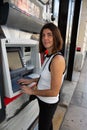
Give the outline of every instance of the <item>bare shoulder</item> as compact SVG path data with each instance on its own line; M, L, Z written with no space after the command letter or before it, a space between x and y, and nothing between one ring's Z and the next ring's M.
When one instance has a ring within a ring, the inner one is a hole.
M57 55L52 59L51 68L59 68L60 70L60 67L64 69L65 69L65 60L63 56L61 55Z
M64 63L65 65L65 60L63 56L61 55L56 55L53 59L53 63Z

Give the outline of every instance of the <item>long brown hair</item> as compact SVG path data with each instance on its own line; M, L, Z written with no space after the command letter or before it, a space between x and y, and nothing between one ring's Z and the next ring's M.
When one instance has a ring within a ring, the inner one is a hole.
M42 27L42 28L40 32L39 45L39 49L40 53L42 53L47 49L43 46L42 39L42 34L44 29L50 29L52 31L53 37L53 43L54 47L53 48L52 53L54 53L61 50L62 49L63 41L60 31L57 26L52 23L48 23L46 24Z

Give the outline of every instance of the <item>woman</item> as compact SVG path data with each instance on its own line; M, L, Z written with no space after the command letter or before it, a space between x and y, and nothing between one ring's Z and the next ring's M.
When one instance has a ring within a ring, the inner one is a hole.
M44 53L47 49L48 53L48 54L46 57L44 62L42 66L40 77L39 79L21 79L17 82L27 84L22 86L22 91L27 94L32 95L38 96L37 97L38 101L40 110L39 115L39 130L53 130L52 121L53 116L55 111L58 104L59 98L59 92L61 87L63 75L63 73L65 69L65 61L63 57L59 51L62 49L62 45L63 41L59 30L53 23L46 23L42 28L40 33L39 46L40 53ZM31 83L33 82L37 82L37 85L33 87L27 87L26 85Z

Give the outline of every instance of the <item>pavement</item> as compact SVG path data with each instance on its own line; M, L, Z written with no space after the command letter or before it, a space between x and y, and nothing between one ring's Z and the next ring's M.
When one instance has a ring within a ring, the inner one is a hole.
M75 81L77 82L75 88L73 92L73 96L71 93L72 97L71 95L71 100L68 105L67 108L67 110L63 119L63 120L60 125L60 129L58 130L87 130L87 58L86 56L82 69L80 73L80 74L81 75L77 74L75 76L78 75L79 78L78 81ZM73 76L74 80L76 77L74 77L74 75ZM75 83L76 82L74 82L73 82L70 84ZM56 130L55 128L54 130Z
M72 81L64 80L63 87L62 85L60 96L60 101L56 110L53 120L53 124L54 130L68 130L72 130L70 129L66 129L68 128L65 129L65 127L63 129L63 124L66 114L71 102L71 100L78 84L80 78L81 72L75 71L73 71ZM76 129L72 129L73 130L78 130ZM65 124L66 126L66 123Z

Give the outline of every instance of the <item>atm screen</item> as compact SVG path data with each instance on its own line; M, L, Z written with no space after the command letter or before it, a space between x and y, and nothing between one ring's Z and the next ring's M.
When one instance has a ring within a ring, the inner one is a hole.
M13 49L15 50L10 50L8 51L7 49L7 54L9 66L10 71L12 71L23 68L24 67L22 62L20 53L20 49Z
M21 49L19 48L7 48L7 55L9 68L11 77L12 88L13 92L14 93L20 90L20 85L18 85L17 80L21 78L22 75L26 72L25 68L23 64L21 52Z

